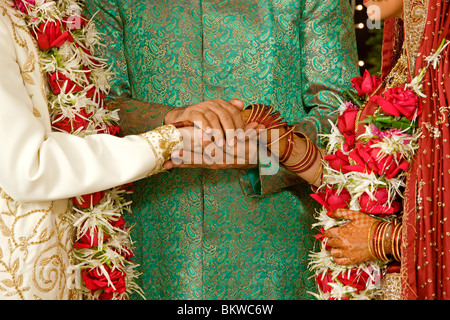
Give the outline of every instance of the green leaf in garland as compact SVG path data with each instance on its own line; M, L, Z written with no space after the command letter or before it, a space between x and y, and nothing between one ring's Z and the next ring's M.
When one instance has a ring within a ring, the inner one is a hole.
M346 89L342 91L341 94L345 100L347 100L351 102L355 105L361 108L364 102L363 98L361 98L355 90L352 90Z
M369 116L360 122L362 123L375 125L379 130L386 131L392 129L399 129L411 135L413 131L417 127L417 123L411 121L405 117L400 118L392 116L382 115L376 116Z

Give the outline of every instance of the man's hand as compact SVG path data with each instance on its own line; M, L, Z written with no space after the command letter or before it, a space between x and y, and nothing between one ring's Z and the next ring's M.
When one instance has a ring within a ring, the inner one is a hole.
M241 116L241 112L244 108L242 101L235 99L228 101L220 99L216 99L203 102L183 108L179 108L169 111L165 117L164 122L166 124L173 124L179 122L189 122L201 129L204 134L210 135L213 131L215 132L214 137L218 145L224 144L225 141L232 143L233 137L233 133L239 129L244 130L244 123Z

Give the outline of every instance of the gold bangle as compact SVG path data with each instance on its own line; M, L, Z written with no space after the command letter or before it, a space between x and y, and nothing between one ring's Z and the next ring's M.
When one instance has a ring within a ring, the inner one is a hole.
M304 154L300 160L294 164L287 166L290 167L294 167L298 165L303 162L303 161L308 154L311 146L310 140L305 136L304 137L306 144L306 149Z
M320 150L319 151L320 156L321 154L320 164L317 172L315 178L311 181L313 182L309 182L307 181L310 185L314 185L313 184L319 177L323 172L323 171L322 154Z
M385 222L380 232L380 250L384 261L388 261L390 260L387 256L386 254L384 242L385 242L385 235L386 231L389 226L389 222Z
M290 170L295 173L300 173L310 166L317 156L316 151L317 153L317 149L313 143L308 139L307 138L306 144L307 142L306 150L301 160L296 163L292 165L286 165L286 167Z
M269 111L267 111L265 117L259 121L259 123L263 123L267 118L267 117L271 116L273 110L273 106L269 106L270 110L269 108Z
M375 255L377 258L377 259L381 260L381 254L379 248L379 239L380 229L382 225L382 222L380 222L376 227L374 233L373 247Z
M373 237L371 236L373 227L381 222L375 221L371 224L368 235L368 245L369 251L372 256L372 257L377 258L377 257L374 253L372 249Z
M267 146L271 146L272 144L277 142L288 136L292 131L293 133L294 127L290 127L289 129L275 140L270 142Z
M250 109L251 109L251 112L247 120L246 124L252 123L251 122L254 111L254 109L255 109L253 105L252 106Z
M384 261L390 261L387 256L384 249L384 243L385 231L387 227L388 227L390 223L388 222L380 222L376 227L374 234L373 240L374 254L377 259Z
M390 226L390 222L383 222L381 228L380 226L379 243L379 251L381 260L385 261L389 261L392 260L388 258L385 251L384 240L385 240L386 232L387 228Z
M391 249L393 257L396 261L401 261L401 241L402 225L400 224L396 224L393 231L391 239Z

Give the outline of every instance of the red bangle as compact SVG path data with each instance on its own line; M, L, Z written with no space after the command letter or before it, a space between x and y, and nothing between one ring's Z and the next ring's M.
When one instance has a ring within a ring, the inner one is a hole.
M294 135L293 131L291 131L287 138L287 142L285 151L283 155L280 159L280 162L283 163L289 159L293 151L295 142L294 139Z
M295 164L288 166L286 164L286 168L293 172L298 174L304 172L308 170L312 167L316 160L319 152L318 149L313 142L302 133L298 133L301 134L306 140L306 150L304 155L301 160Z

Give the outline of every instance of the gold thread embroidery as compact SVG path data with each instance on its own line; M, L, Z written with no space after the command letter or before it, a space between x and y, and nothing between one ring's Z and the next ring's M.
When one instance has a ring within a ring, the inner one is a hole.
M404 7L405 43L409 59L409 68L412 78L414 78L416 60L421 42L426 20L427 20L428 0L404 0Z
M32 85L36 84L35 83L30 73L32 73L35 69L36 58L33 52L32 51L22 67L19 69L21 69L21 73L23 77L23 78L28 84Z
M172 152L177 145L181 143L182 137L179 133L175 134L176 130L172 125L166 125L157 128L149 132L141 134L139 135L147 141L155 156L156 164L154 168L147 174L147 177L163 170L163 166L164 162L168 160Z

